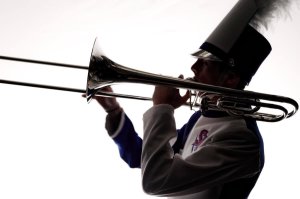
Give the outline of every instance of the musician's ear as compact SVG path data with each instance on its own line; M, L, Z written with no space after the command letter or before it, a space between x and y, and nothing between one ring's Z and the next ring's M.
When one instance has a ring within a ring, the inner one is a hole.
M232 72L228 72L226 75L224 83L224 87L225 86L229 88L233 88L233 89L237 88L241 80L241 78L239 74Z

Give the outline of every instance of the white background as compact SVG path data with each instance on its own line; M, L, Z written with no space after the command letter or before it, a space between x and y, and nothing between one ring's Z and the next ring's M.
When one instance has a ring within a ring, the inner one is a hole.
M180 74L191 75L190 66L195 60L189 55L196 50L235 3L237 0L163 0L159 1L153 0L97 0L82 1L76 0L0 0L0 55L88 66L91 51L94 40L98 36L103 51L113 60L122 65L140 70L177 77ZM6 199L13 198L73 198L153 198L144 194L140 185L140 170L129 168L119 157L117 148L104 129L105 114L96 102L87 103L82 94L0 84L0 198ZM266 161L264 170L250 198L300 198L297 181L300 177L299 142L299 133L297 125L300 117L299 113L293 117L277 123L259 123L265 143ZM294 4L288 17L276 18L264 34L272 45L273 51L261 67L247 89L255 91L288 96L300 101L299 87L300 83L299 74L300 19L299 6ZM0 60L0 79L5 79L74 87L85 90L87 71L12 62ZM122 106L135 123L136 130L142 135L142 114L151 106L151 102L119 99ZM179 128L192 112L188 108L182 107L175 112ZM146 89L141 88L133 92L140 93Z

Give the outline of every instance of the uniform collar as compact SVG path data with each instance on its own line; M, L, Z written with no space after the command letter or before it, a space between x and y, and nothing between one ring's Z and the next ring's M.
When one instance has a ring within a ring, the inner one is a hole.
M227 112L223 111L215 110L205 110L207 111L203 111L201 112L203 116L212 118L216 118L230 116Z

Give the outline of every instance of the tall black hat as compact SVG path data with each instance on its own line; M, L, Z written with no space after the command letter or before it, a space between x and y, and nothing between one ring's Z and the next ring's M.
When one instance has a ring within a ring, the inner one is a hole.
M258 6L255 0L239 0L235 5L216 28L210 35L205 42L201 45L199 50L192 54L193 56L204 59L208 59L217 61L221 61L239 73L246 82L249 83L252 77L256 72L261 64L269 54L271 50L271 46L265 37L249 24L251 20L254 17L258 9Z

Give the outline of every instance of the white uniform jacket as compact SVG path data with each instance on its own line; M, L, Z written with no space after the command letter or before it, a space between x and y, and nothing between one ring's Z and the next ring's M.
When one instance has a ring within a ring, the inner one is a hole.
M196 112L190 119L187 124L177 131L174 116L174 109L168 105L159 105L151 108L144 115L144 134L143 141L135 132L133 126L128 117L124 113L120 123L119 128L112 137L118 145L121 157L127 162L130 167L141 167L142 171L142 183L144 191L148 194L173 198L221 199L222 198L238 199L247 198L255 184L258 177L263 167L264 161L263 142L259 132L255 121L236 117L228 116L226 113L217 111L209 111L202 116L200 112Z

